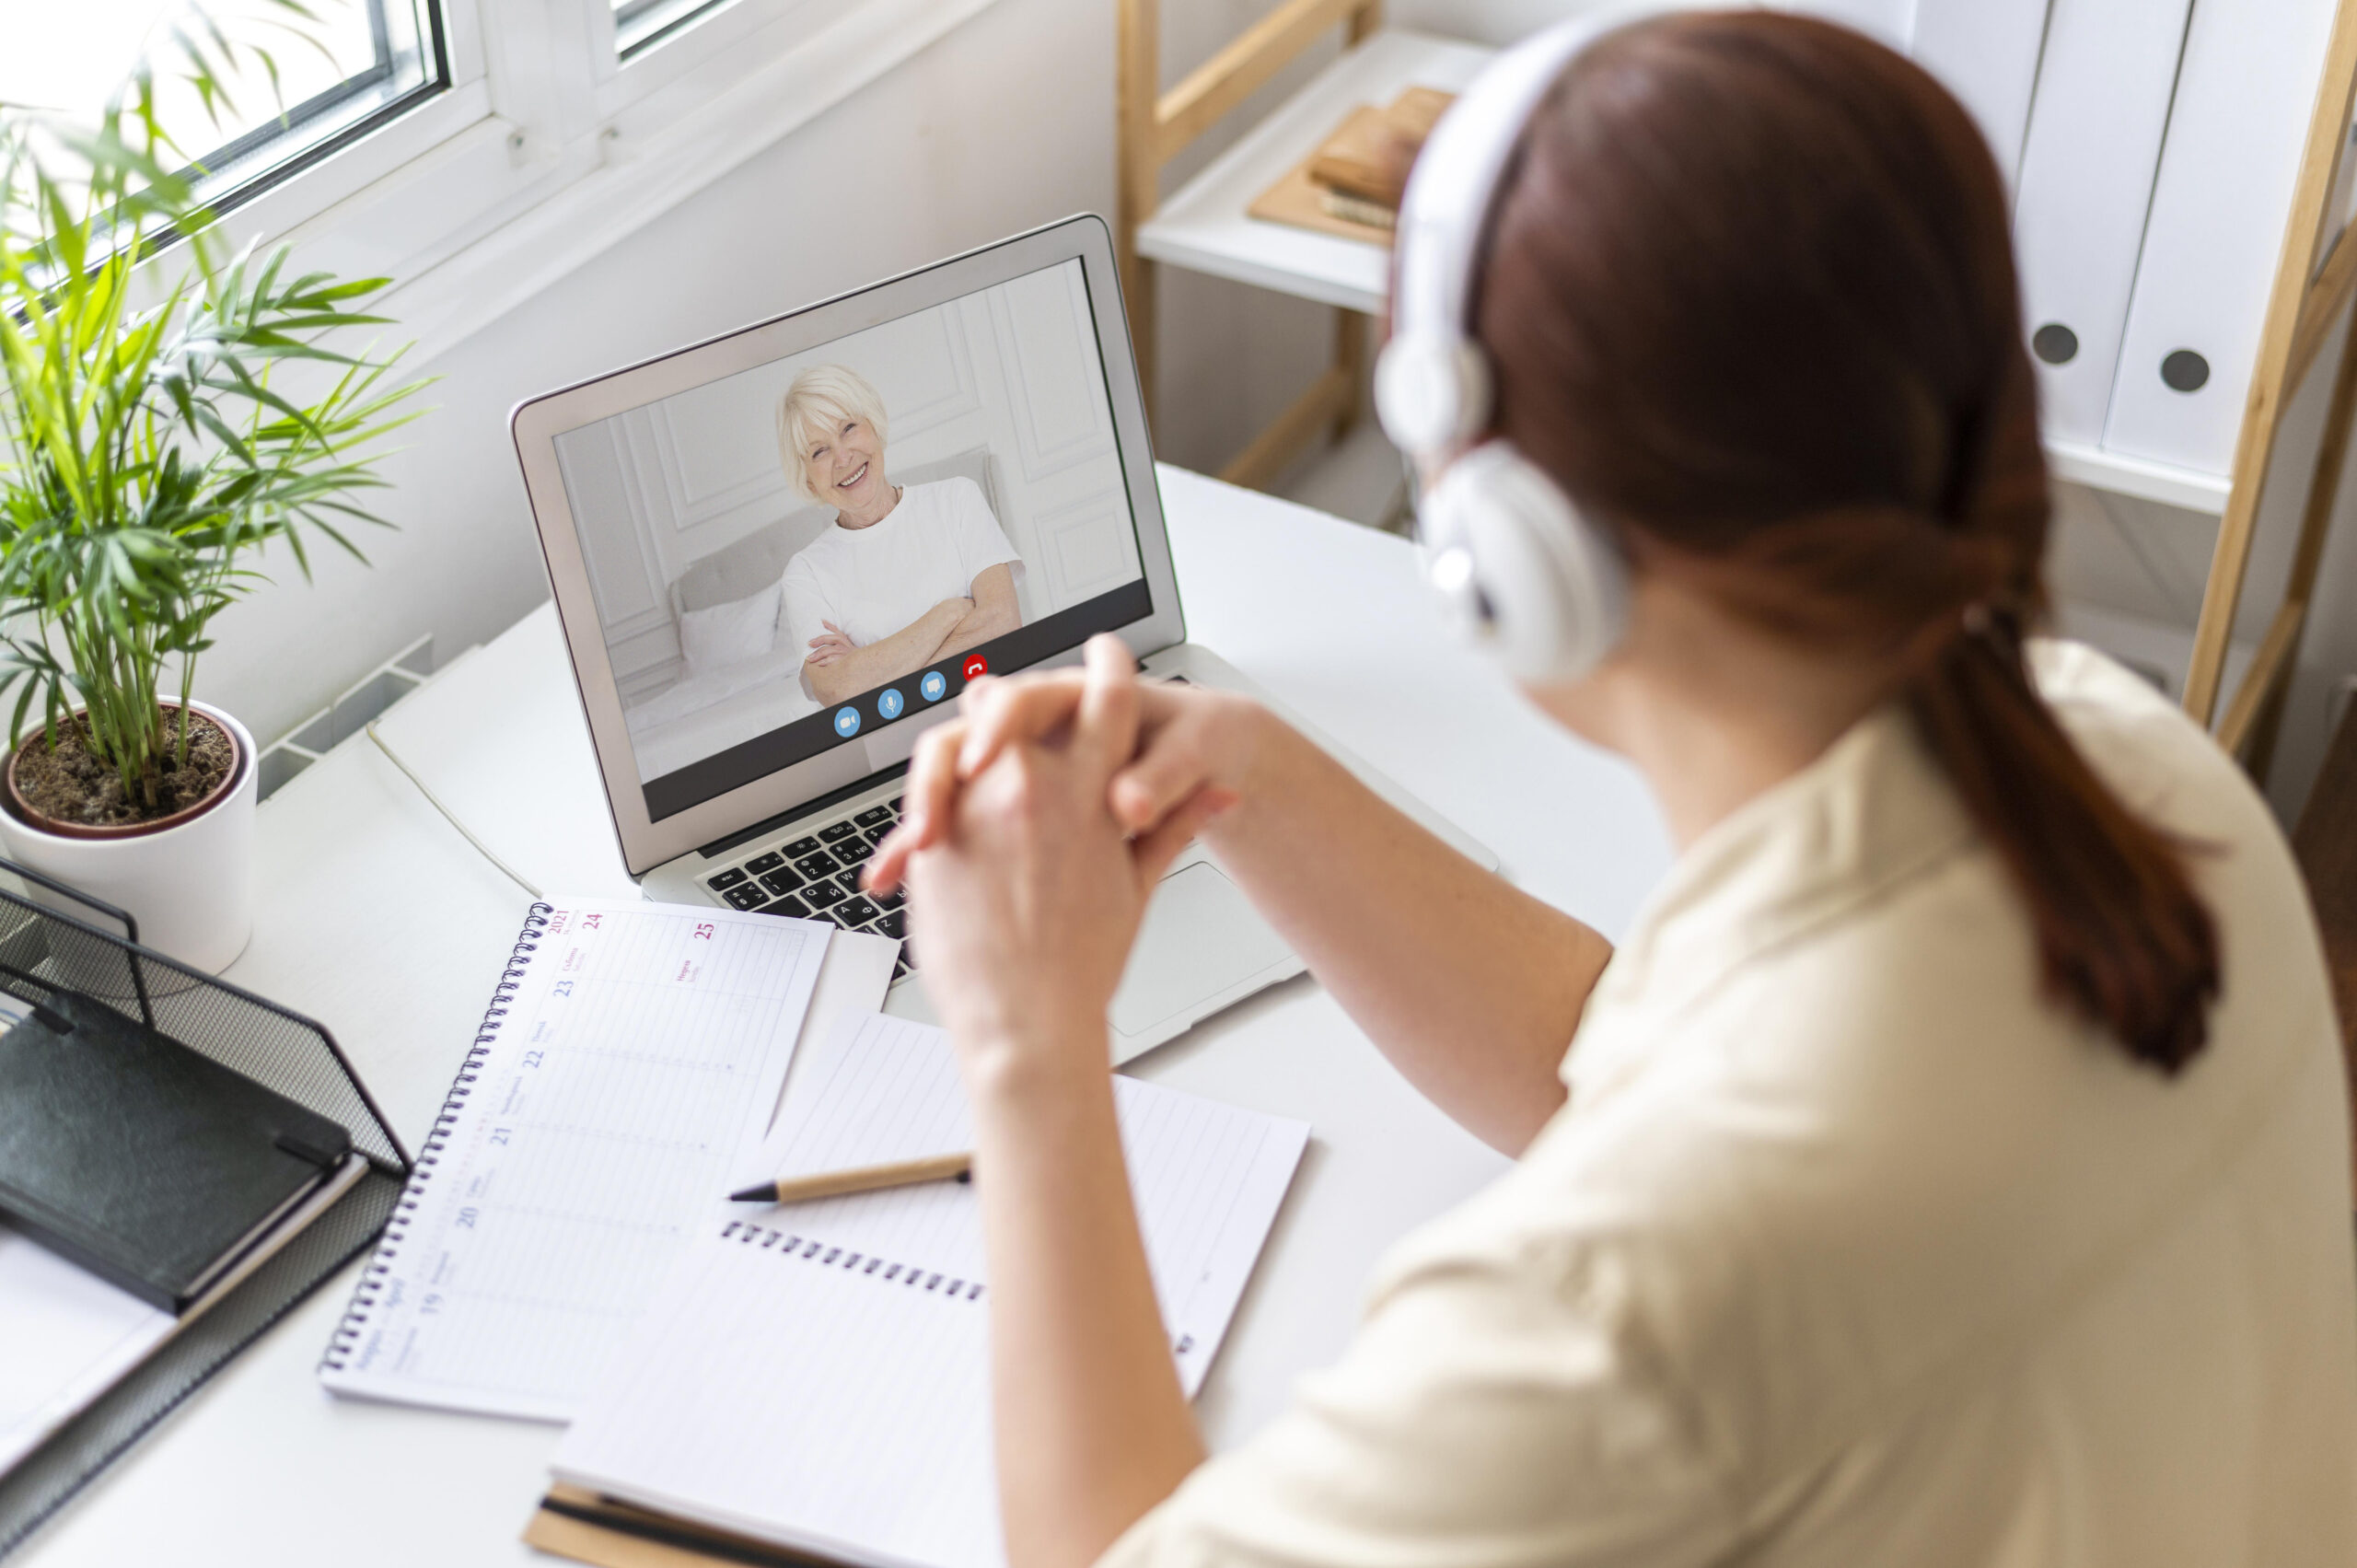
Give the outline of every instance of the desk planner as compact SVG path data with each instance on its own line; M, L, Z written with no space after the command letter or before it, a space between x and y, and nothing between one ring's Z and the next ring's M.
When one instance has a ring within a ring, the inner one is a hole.
M1670 862L1667 835L1632 771L1562 735L1523 703L1473 652L1454 647L1405 541L1167 467L1160 475L1189 633L1503 856L1513 880L1616 937ZM241 1356L27 1545L9 1568L118 1568L129 1562L219 1568L310 1562L352 1568L549 1564L517 1539L544 1490L557 1427L332 1398L314 1371L352 1293L348 1270ZM262 805L258 826L255 936L226 978L327 1022L412 1148L421 1144L470 1046L531 899L467 844L364 738L340 747ZM1213 1446L1233 1446L1284 1406L1295 1376L1331 1361L1347 1340L1376 1260L1403 1234L1492 1180L1505 1163L1419 1098L1306 977L1262 993L1130 1064L1135 1076L1315 1127L1302 1168L1196 1408ZM474 831L543 889L630 898L552 611L545 604L493 643L460 656L385 717L381 732Z

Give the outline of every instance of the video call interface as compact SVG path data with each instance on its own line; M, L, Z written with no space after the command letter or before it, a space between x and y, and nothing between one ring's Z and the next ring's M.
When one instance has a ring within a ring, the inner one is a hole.
M1016 670L1145 616L1152 610L1081 262L1074 259L559 435L555 447L650 819L658 820L830 749L858 744L954 698L977 675Z

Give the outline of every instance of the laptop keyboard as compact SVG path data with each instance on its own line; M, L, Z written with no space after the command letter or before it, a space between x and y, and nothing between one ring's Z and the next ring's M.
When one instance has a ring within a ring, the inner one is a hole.
M906 941L902 894L870 896L858 889L859 866L899 822L900 796L821 826L810 834L755 854L738 864L704 875L705 885L733 908L792 918L830 919L842 927L885 936L901 942L894 971L895 981L916 968Z

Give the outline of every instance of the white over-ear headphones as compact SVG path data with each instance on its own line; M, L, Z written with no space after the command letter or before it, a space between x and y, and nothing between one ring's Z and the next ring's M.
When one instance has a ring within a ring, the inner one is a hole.
M1501 177L1530 116L1569 63L1594 40L1634 18L1669 7L1656 3L1609 7L1545 29L1493 61L1445 114L1419 156L1403 199L1395 241L1393 333L1376 367L1375 400L1386 433L1427 473L1441 470L1419 502L1420 536L1428 548L1428 575L1464 627L1518 679L1538 683L1574 679L1592 670L1620 641L1628 620L1629 577L1620 552L1546 473L1501 438L1464 450L1488 428L1492 377L1469 319L1478 265Z

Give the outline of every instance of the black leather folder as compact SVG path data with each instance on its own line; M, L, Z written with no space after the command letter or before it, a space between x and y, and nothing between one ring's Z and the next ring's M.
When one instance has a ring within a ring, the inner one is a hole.
M352 1146L347 1129L163 1034L95 1002L59 993L0 1035L0 1216L75 1262L157 1307L178 1313L199 1296L345 1159Z

